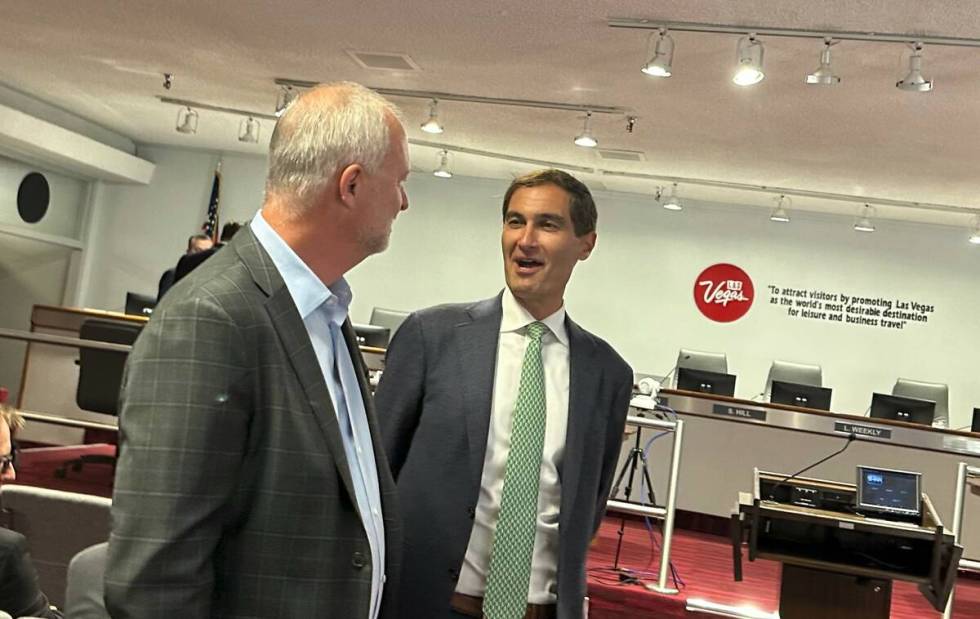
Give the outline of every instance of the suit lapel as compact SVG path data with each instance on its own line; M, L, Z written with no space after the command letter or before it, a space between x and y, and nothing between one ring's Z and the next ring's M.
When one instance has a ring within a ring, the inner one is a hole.
M353 502L356 496L334 408L308 333L289 292L271 259L247 227L236 235L231 244L251 273L256 283L269 297L265 307L291 366L304 391L318 425L323 433L336 466Z
M366 413L374 455L384 522L385 543L388 548L396 546L399 538L397 532L400 528L395 502L396 488L385 454L371 392L363 359L352 324L348 318L342 327L342 332L355 369ZM387 569L391 569L394 557L399 555L388 552L386 556Z
M384 448L381 442L376 413L363 359L352 324L348 318L342 327L342 332L353 363L366 413L375 460L381 494L383 500L385 492L394 488L394 482L384 454Z
M567 526L567 518L571 515L576 504L582 465L587 452L586 441L592 432L591 427L597 416L594 405L599 389L601 368L594 363L595 344L591 337L566 316L566 326L569 337L569 381L568 410L565 445L562 467L559 472L561 481L561 503L559 527Z
M501 305L501 294L494 298L479 302L468 309L472 320L455 326L456 332L455 342L458 368L460 373L459 382L463 391L463 410L469 447L468 454L470 477L478 485L482 475L491 413L493 385L502 312Z

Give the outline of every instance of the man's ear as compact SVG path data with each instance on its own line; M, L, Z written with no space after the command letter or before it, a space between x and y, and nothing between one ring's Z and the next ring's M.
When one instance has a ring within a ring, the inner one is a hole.
M341 170L338 179L338 192L340 201L349 207L353 207L355 202L364 171L360 164L355 163L347 166Z
M580 248L579 260L582 261L586 260L594 249L597 241L597 235L595 231L592 231L578 238L581 245Z

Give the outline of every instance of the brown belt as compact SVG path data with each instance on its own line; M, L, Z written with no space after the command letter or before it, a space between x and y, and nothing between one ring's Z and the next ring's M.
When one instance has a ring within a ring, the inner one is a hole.
M453 593L450 605L452 609L462 614L472 617L483 617L482 606L483 602L483 598L457 593ZM556 608L556 604L528 604L524 617L524 619L555 619L557 615Z

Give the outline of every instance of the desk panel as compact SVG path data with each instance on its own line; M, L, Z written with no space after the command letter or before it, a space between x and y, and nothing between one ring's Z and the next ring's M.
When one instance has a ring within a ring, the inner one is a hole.
M823 412L712 396L665 390L661 394L686 423L678 495L678 508L727 518L735 507L739 491L752 492L753 468L787 474L794 473L843 447L851 430L857 437L843 453L807 472L805 476L855 483L858 464L923 472L923 492L929 495L943 522L951 524L957 467L961 461L980 467L980 436L974 434ZM980 494L979 490L967 493L963 541L966 558L980 558ZM649 467L658 502L664 502L671 444L658 438L649 447ZM624 443L623 461L633 444L632 438ZM655 434L646 431L640 442L645 445ZM634 484L633 497L639 498L638 484Z

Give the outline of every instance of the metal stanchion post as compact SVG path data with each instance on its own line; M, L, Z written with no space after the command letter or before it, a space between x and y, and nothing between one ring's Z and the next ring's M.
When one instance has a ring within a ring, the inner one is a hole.
M953 518L951 527L955 543L959 543L961 534L966 486L966 480L969 468L968 463L962 462L958 464L958 470L954 498ZM950 593L947 602L943 615L943 619L952 619L956 578L954 578L953 588Z
M670 569L670 555L675 516L676 499L683 434L684 421L676 420L674 430L669 480L667 490L666 512L663 530L663 542L661 554L658 583L650 587L653 591L664 594L678 594L678 589L667 587L667 580Z

